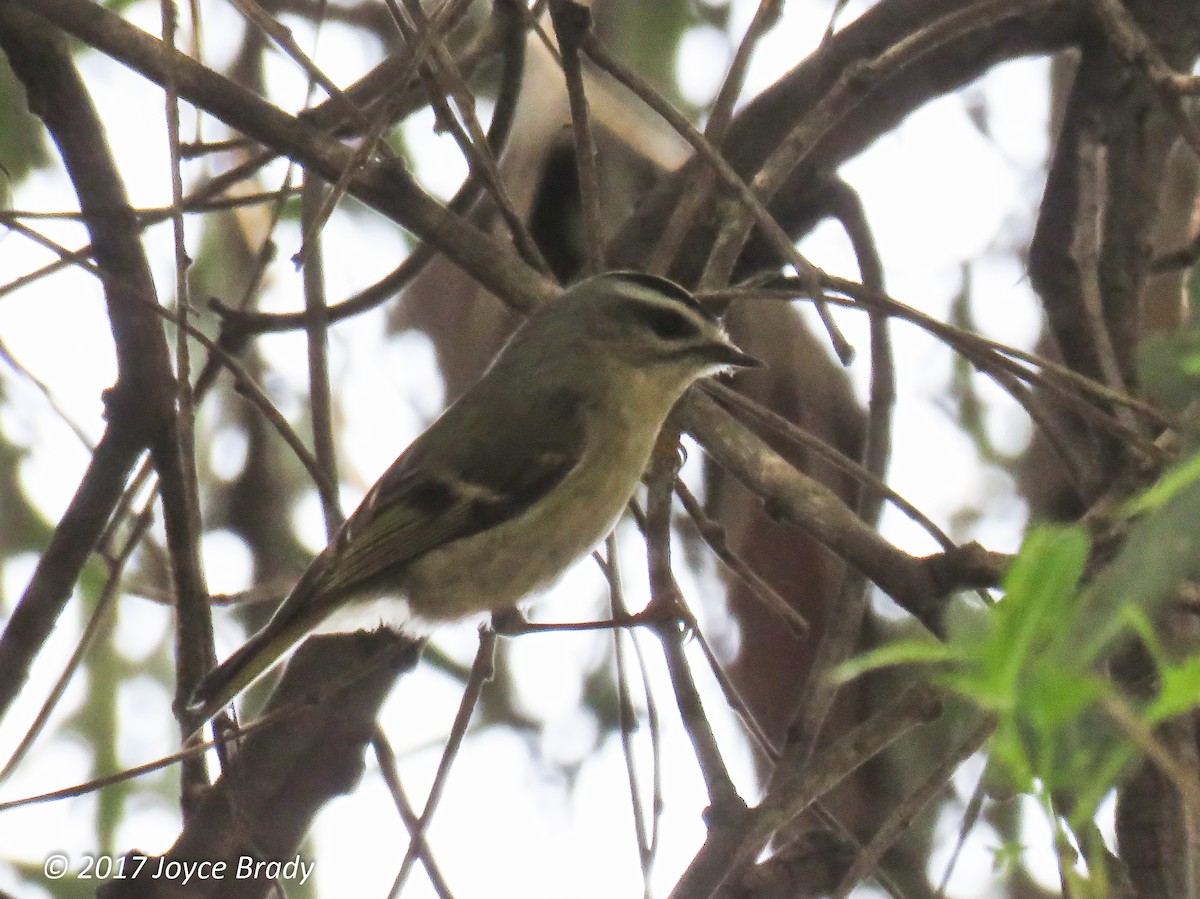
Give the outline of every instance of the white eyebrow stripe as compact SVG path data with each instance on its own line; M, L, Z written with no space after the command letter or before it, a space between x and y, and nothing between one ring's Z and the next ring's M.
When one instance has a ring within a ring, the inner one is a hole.
M686 289L667 279L652 275L633 272L618 272L620 282L636 289L626 294L632 297L635 293L639 299L644 299L679 310L687 310L710 324L718 324L716 317L707 309Z
M701 332L710 332L715 329L720 331L720 322L705 311L698 310L692 305L676 297L644 289L626 294L628 298L644 305L680 314L694 323Z

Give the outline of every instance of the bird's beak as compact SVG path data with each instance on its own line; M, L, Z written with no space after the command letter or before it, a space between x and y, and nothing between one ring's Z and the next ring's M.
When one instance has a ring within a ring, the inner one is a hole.
M712 344L711 351L711 356L714 362L720 365L726 365L741 368L766 368L766 363L746 353L731 343Z

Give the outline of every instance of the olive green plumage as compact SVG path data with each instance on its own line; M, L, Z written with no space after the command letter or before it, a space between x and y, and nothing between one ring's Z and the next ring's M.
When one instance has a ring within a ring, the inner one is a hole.
M730 343L716 320L679 286L655 276L618 272L585 279L534 313L507 343L482 377L395 460L292 590L266 626L201 681L188 710L206 721L342 604L392 594L403 598L414 615L436 622L509 607L547 583L601 540L615 523L637 485L666 415L693 380L718 368L759 364Z

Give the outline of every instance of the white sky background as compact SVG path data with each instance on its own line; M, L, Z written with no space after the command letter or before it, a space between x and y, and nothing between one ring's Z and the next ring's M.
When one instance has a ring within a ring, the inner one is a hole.
M642 893L621 750L615 737L594 748L595 722L578 708L580 676L599 663L601 638L563 634L521 640L516 672L531 713L550 722L541 743L499 728L467 740L431 833L433 849L457 896L633 896ZM886 268L889 291L903 301L943 318L959 286L961 260L975 258L973 313L987 335L1028 349L1039 331L1039 317L1026 276L1009 254L1029 238L1047 146L1047 62L1034 60L1001 66L966 93L985 100L993 136L980 135L957 96L930 103L842 170L863 198ZM966 505L985 510L963 539L979 538L998 551L1015 550L1025 513L1006 475L982 463L943 405L952 359L942 345L909 325L893 324L899 393L890 483L944 527ZM331 371L346 424L339 450L347 509L440 408L441 388L428 344L418 335L388 339L378 312L336 326L332 333ZM72 270L0 300L0 336L15 356L48 385L57 403L94 441L103 430L98 386L113 383L115 369L101 293L90 275ZM385 895L404 847L402 827L370 757L367 775L354 795L333 802L318 818L312 851L322 895ZM135 205L162 206L170 197L161 92L93 52L80 60ZM26 490L49 521L57 520L82 477L89 455L37 390L5 367L0 423L8 439L33 448L21 471ZM664 841L653 878L656 895L665 894L702 840L703 791L652 640L643 640L664 719ZM382 715L415 802L428 784L458 700L457 685L428 669L402 680ZM324 233L330 298L346 297L391 269L404 252L397 228L336 215ZM50 850L93 853L95 799L84 797L7 814L1 830L4 857L40 862ZM129 681L121 692L120 760L132 766L175 750L167 691L149 676ZM815 46L827 24L829 3L791 0L751 68L745 96L753 96ZM89 751L66 736L44 736L21 769L0 790L3 799L60 788L89 777ZM0 758L7 758L72 648L83 622L78 604L70 606L0 736ZM286 415L297 421L306 384L304 337L300 333L262 338L261 349L281 381L265 385ZM134 664L146 661L167 637L169 615L138 598L123 598L117 628L117 647ZM683 91L694 102L712 97L726 37L703 27L685 38L677 67ZM466 169L448 139L431 137L427 115L406 126L422 179L442 196L451 193ZM167 850L179 827L174 805L143 804L126 817L116 850ZM322 35L316 61L342 85L373 66L380 51L332 25ZM245 548L230 534L208 534L204 546L210 589L229 592L249 586L253 576ZM1002 451L1019 452L1030 434L1025 416L1005 394L983 381L989 434ZM267 309L298 308L301 281L288 260L300 243L295 227L284 225L264 296ZM980 827L951 881L951 896L984 896L998 839ZM604 596L596 566L585 561L538 610L548 620L580 618L579 596ZM738 785L754 798L749 756L712 682L705 681L707 703ZM19 209L70 209L76 201L65 178L51 171L18 186L10 204ZM823 226L801 245L808 258L833 273L856 276L853 258L837 227ZM15 234L0 235L0 284L53 259ZM146 241L163 297L174 293L168 225L147 231ZM864 317L840 313L840 322L861 353L850 374L863 397L868 375ZM6 615L32 571L35 558L26 555L0 570ZM935 548L900 515L887 514L884 533L906 549L924 553ZM299 105L305 81L276 54L269 54L271 84ZM315 497L289 516L315 552L325 541ZM634 599L646 588L637 538L623 541L625 583ZM473 624L448 631L440 640L465 660L474 653ZM702 616L711 581L681 570L681 582ZM226 435L213 460L218 469L237 470L240 450L237 435ZM210 47L225 23L235 28L235 14L209 3L205 13ZM38 223L48 234L71 246L84 242L79 225ZM158 3L141 2L126 13L148 31L157 31ZM243 637L228 618L218 617L218 651L228 654ZM556 778L539 759L580 764L572 783ZM737 0L732 34L739 37L757 3ZM648 781L648 739L644 729L636 735L643 782ZM56 719L84 699L78 681L68 691ZM0 858L0 889L15 890L14 874ZM1039 856L1034 872L1056 884L1052 863ZM419 868L407 896L429 896ZM365 353L387 361L382 367L355 366ZM964 773L959 789L970 792L976 771ZM296 29L301 46L312 47L311 34ZM202 228L190 218L192 250ZM942 822L948 836L958 827L956 819ZM264 179L279 181L278 165Z

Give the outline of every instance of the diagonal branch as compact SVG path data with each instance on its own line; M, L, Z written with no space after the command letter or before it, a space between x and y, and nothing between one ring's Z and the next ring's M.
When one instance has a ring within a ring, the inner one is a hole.
M166 84L169 65L179 96L244 134L305 166L330 182L336 182L350 164L354 151L295 116L289 115L246 88L178 52L172 52L159 41L100 6L83 0L12 0L158 84ZM525 264L513 250L431 198L396 161L390 160L361 168L349 182L347 192L434 245L479 282L514 308L527 311L556 293L555 285Z
M148 447L155 447L155 461L165 482L181 485L182 471L175 451L174 380L162 325L145 302L155 302L154 284L140 242L140 227L107 146L102 125L62 38L42 21L8 2L0 2L0 46L26 88L30 107L41 117L54 139L73 182L94 247L93 254L102 276L118 364L118 381L105 395L108 426L76 493L61 520L0 640L0 714L7 709L26 679L33 659L53 628L86 561L116 505L139 454ZM176 587L202 583L187 559L181 557ZM178 545L188 542L186 523L172 517L168 536Z
M942 634L945 599L954 590L994 586L1008 565L1008 557L973 544L925 557L914 557L892 545L848 508L831 489L800 472L756 435L742 428L726 411L704 394L693 389L673 413L681 425L696 438L717 463L766 501L768 514L797 525L866 576L935 633Z
M1082 13L1078 0L1047 0L987 29L972 30L937 46L893 76L884 91L872 92L830 127L775 193L768 210L796 241L827 214L818 196L824 174L835 170L927 101L963 86L999 62L1026 55L1050 53L1076 38ZM962 0L889 0L878 4L826 40L821 47L746 106L732 121L721 151L726 160L742 179L751 180L791 130L850 69L878 56L894 42L963 7ZM709 164L696 156L657 186L612 241L612 259L619 265L634 265L656 241L681 198L688 196ZM679 254L674 275L685 284L697 280L723 215L712 207L698 214ZM752 237L738 263L738 277L778 263L777 249L759 234Z

